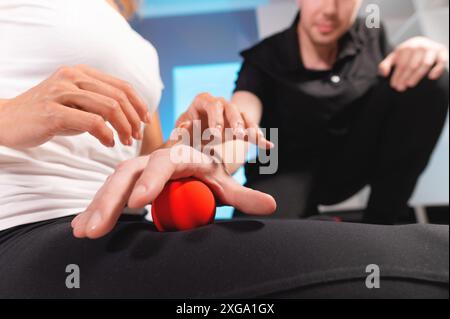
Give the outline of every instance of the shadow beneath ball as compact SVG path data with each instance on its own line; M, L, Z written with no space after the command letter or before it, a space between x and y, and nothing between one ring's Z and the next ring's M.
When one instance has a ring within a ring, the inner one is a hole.
M199 228L187 231L181 233L185 237L183 237L186 242L192 243L196 243L203 242L210 238L214 231L212 225L207 225L209 226L204 226Z

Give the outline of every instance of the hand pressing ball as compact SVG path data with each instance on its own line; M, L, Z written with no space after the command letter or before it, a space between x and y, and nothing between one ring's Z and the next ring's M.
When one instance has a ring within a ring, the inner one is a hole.
M168 182L161 193L152 203L152 213L153 221L157 229L162 232L169 231L179 231L188 230L211 224L215 218L216 205L214 195L207 185L200 181L192 178L187 178Z

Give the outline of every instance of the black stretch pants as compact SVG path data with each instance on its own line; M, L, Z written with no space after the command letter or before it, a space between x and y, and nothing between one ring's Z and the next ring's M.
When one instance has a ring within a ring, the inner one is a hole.
M247 186L273 195L277 201L278 210L274 218L290 218L307 217L315 212L318 205L332 205L346 200L367 185L371 185L371 195L363 222L378 224L394 224L399 213L404 211L421 174L425 169L445 123L448 109L448 73L436 81L423 80L418 86L403 93L398 93L390 87L388 79L380 78L378 82L367 95L332 118L329 123L329 131L326 146L314 153L315 158L307 160L312 164L300 170L284 167L284 163L280 160L278 173L272 176L259 176L249 180ZM311 154L299 154L299 164ZM242 217L237 211L235 216Z
M449 270L449 230L447 226L420 225L398 226L382 226L311 221L246 220L222 222L195 230L175 233L160 233L149 223L139 218L121 218L112 233L98 240L77 239L72 236L69 217L22 226L0 232L0 298L98 298L102 297L121 298L241 298L249 297L296 298L448 298ZM369 289L366 285L366 266L375 264L380 268L380 289ZM66 288L66 266L76 264L80 271L80 288L70 289Z

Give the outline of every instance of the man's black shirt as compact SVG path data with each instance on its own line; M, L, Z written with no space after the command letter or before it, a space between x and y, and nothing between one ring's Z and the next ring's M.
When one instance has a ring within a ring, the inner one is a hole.
M301 169L303 163L314 160L314 154L320 151L326 144L330 136L345 136L352 120L352 116L358 108L358 103L377 81L379 63L386 57L390 50L383 28L367 28L364 19L357 19L349 31L340 39L337 59L332 69L328 71L307 70L302 62L297 27L299 20L299 15L292 26L284 31L268 38L251 48L240 53L244 59L234 91L250 91L260 98L263 105L263 115L260 125L264 128L279 128L279 169ZM257 165L247 164L247 179L258 178Z

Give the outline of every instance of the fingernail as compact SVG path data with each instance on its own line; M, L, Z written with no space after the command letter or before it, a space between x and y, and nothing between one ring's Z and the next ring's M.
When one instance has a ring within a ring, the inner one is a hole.
M133 139L130 137L127 142L127 145L130 146L133 144Z
M244 128L240 127L237 127L235 130L235 135L239 138L243 137L245 135L245 131Z
M87 229L91 230L95 230L99 225L101 223L102 219L101 213L99 211L95 211L89 220L87 224Z

